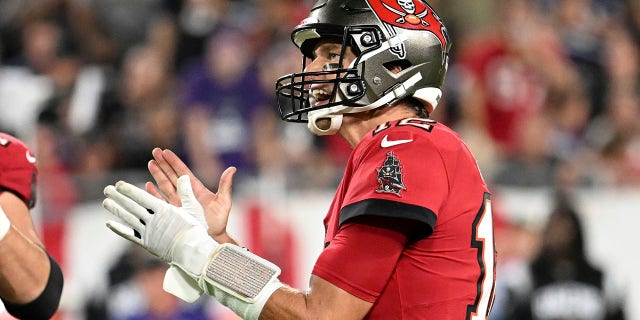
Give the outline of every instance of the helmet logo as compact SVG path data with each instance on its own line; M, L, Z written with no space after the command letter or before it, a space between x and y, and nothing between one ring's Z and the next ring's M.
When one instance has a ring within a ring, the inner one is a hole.
M400 197L401 190L407 190L403 182L400 162L396 156L396 155L389 151L385 160L382 166L378 169L377 180L380 185L375 191L378 193L389 193L394 194Z
M448 36L445 28L441 20L432 8L422 0L367 0L369 5L382 23L387 27L387 30L391 32L391 26L406 29L419 30L423 30L431 32L439 39L443 50L447 49L448 40Z
M398 10L394 8L383 2L382 4L385 8L399 16L395 21L400 24L408 23L416 25L420 23L428 27L428 23L423 19L428 13L428 9L425 8L422 12L415 14L416 6L413 0L397 0L398 5L400 6L403 11Z

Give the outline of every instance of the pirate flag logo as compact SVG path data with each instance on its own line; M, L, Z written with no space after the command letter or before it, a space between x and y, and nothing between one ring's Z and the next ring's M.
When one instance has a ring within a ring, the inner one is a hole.
M396 156L392 152L388 152L385 160L383 164L378 170L377 180L380 185L375 191L379 193L391 193L401 197L400 190L407 190L402 180L402 173L401 171L402 167L399 161Z
M433 33L440 41L444 51L449 41L447 32L441 20L432 8L421 0L367 0L369 5L383 24L391 36L397 35L395 28L399 28L417 30L424 30ZM404 44L399 44L389 49L400 58L404 58L406 54Z

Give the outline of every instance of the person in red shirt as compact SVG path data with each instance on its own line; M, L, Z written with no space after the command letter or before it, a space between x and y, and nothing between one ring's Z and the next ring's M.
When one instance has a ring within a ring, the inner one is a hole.
M217 194L207 190L186 165L170 150L153 149L149 169L157 184L147 183L145 191L125 182L106 187L103 206L125 222L110 221L106 224L120 236L139 244L180 270L165 277L165 289L185 298L188 288L211 295L245 319L404 319L475 320L488 319L493 301L496 263L490 193L471 153L455 132L428 117L436 108L447 69L450 41L442 21L428 4L422 1L350 0L320 0L311 10L310 15L293 30L292 39L303 55L303 72L281 77L276 84L280 115L284 121L307 123L311 132L318 135L338 134L353 148L343 177L324 221L326 232L324 247L313 269L308 291L295 290L279 282L277 266L239 247L226 231L231 202L232 177L236 170L233 166L222 173ZM178 285L180 276L193 282Z
M30 212L36 201L36 185L38 172L35 157L28 147L21 141L10 135L0 132L0 297L6 310L13 316L20 319L50 319L58 309L63 285L63 276L59 265L47 252L35 229Z

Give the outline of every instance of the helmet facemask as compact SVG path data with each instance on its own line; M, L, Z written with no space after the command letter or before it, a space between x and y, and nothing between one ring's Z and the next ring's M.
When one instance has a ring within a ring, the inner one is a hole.
M340 59L338 63L325 65L322 71L305 72L308 60L313 59L313 52L315 45L321 41L330 41L337 38L332 36L315 38L300 47L303 53L302 72L290 74L279 78L276 83L276 88L279 110L283 120L291 122L308 122L312 131L319 135L334 134L339 128L342 113L359 112L355 110L365 107L368 103L363 102L362 99L365 95L364 78L363 70L359 70L360 60L364 54L381 46L378 36L370 36L378 32L376 26L371 27L346 27L343 36L335 42L341 43ZM311 85L330 85L330 91L327 98L321 104L313 105L318 101L311 93ZM318 128L312 129L318 119L331 119L332 123L328 131ZM356 57L347 67L344 57L347 47L352 48ZM367 47L363 48L351 44L359 38L366 38L368 42Z

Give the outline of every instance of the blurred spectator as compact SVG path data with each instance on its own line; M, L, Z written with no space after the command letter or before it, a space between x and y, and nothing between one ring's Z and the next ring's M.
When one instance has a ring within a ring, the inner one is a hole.
M139 46L152 39L156 27L161 29L166 28L167 16L163 0L139 0L135 1L121 0L84 0L83 2L93 10L96 20L99 25L111 38L115 53L115 61L111 63L118 68L126 53L133 47ZM80 1L78 0L54 0L57 1ZM170 39L165 38L164 41L170 41ZM172 46L171 42L166 45ZM157 46L163 47L162 43Z
M515 153L518 146L516 130L520 126L544 111L548 92L554 88L564 86L571 73L565 60L563 50L554 32L542 19L529 1L501 1L500 14L493 19L495 25L491 28L466 39L468 43L463 43L459 55L459 62L462 67L463 85L460 98L461 118L458 124L462 132L478 133L488 136L498 148L497 158ZM471 145L472 150L480 149Z
M527 269L527 276L519 288L512 288L514 295L507 306L514 307L509 319L525 320L529 319L542 320L588 320L613 319L620 320L624 319L620 305L608 299L615 297L617 293L607 292L605 284L605 274L600 269L588 262L580 216L566 197L560 195L555 206L548 219L541 236L542 242L540 250L529 265Z
M125 250L109 271L109 289L105 297L96 296L89 299L90 303L85 308L85 319L99 320L212 320L204 298L193 304L188 304L163 290L162 285L167 265L156 257L151 255L137 246L131 245Z
M80 72L81 65L70 60L68 68L61 68L60 75L52 78L68 79L66 89L58 89L57 94L46 105L39 118L39 130L47 130L53 137L42 142L53 143L53 146L44 146L70 174L74 174L81 199L92 199L101 194L101 189L111 170L144 170L150 157L150 149L156 146L178 147L179 118L177 110L173 77L165 56L153 48L143 46L130 49L125 58L122 73L110 74L101 69L84 67Z
M636 185L640 184L640 153L639 149L640 141L640 97L638 93L623 91L621 92L611 92L607 99L607 108L605 113L596 118L591 122L586 135L587 141L593 150L592 156L588 158L588 173L592 181L599 186L615 187Z
M180 1L165 1L167 8L172 14L173 26L175 34L176 40L174 56L174 65L176 70L180 70L194 59L198 59L204 54L208 37L221 25L225 23L230 4L229 0L182 0Z
M0 127L7 131L14 132L16 136L24 140L29 140L33 135L37 117L45 101L55 95L55 87L52 79L48 77L58 60L62 34L60 27L51 21L43 20L27 21L21 33L21 42L23 49L19 55L3 61L5 65L0 71ZM21 112L12 112L15 110L21 110Z
M553 128L550 153L555 157L561 159L566 159L571 157L583 147L584 143L584 135L588 122L591 101L576 78L571 84L553 91L549 92L545 111L551 119Z
M131 48L126 54L118 84L104 94L101 109L101 117L104 127L99 130L116 155L113 169L131 169L144 170L150 157L150 150L154 147L177 147L179 142L179 116L177 112L177 100L173 75L170 71L170 66L164 55L153 47L140 46ZM84 156L91 157L92 149L90 148ZM83 163L79 163L79 168L83 168Z
M84 63L91 64L108 64L114 61L116 50L111 34L101 27L93 10L84 1L74 0L42 0L33 2L24 9L22 17L23 21L31 21L40 19L52 21L62 29L63 48L60 49L76 52L82 59Z
M552 129L550 121L544 117L536 117L518 126L514 134L519 140L514 140L518 148L514 148L513 154L507 157L502 161L498 165L495 173L491 180L494 184L507 186L528 187L545 187L552 186L554 182L555 168L554 164L556 159L553 158L550 151L551 147L551 139Z
M244 29L249 37L252 49L259 53L265 50L281 39L289 39L291 29L303 20L307 15L309 5L315 3L315 1L306 1L308 2L296 0L255 0L253 1L246 1L253 7L254 13L250 19L243 21L244 25L236 25ZM233 15L235 20L237 15Z
M543 13L549 17L548 21L554 27L560 38L567 54L573 64L573 69L580 74L580 82L591 101L589 113L592 117L603 111L603 101L607 83L603 65L606 48L604 44L605 35L609 32L609 20L611 12L614 8L609 6L613 1L586 0L561 0L559 1L541 1L546 4Z
M215 184L223 168L233 165L237 167L240 175L255 175L256 166L253 155L254 147L252 123L267 100L261 86L256 66L253 62L254 56L244 34L239 29L225 28L219 30L208 39L206 52L201 60L186 67L182 75L182 110L186 152L188 161L205 183L211 186Z

